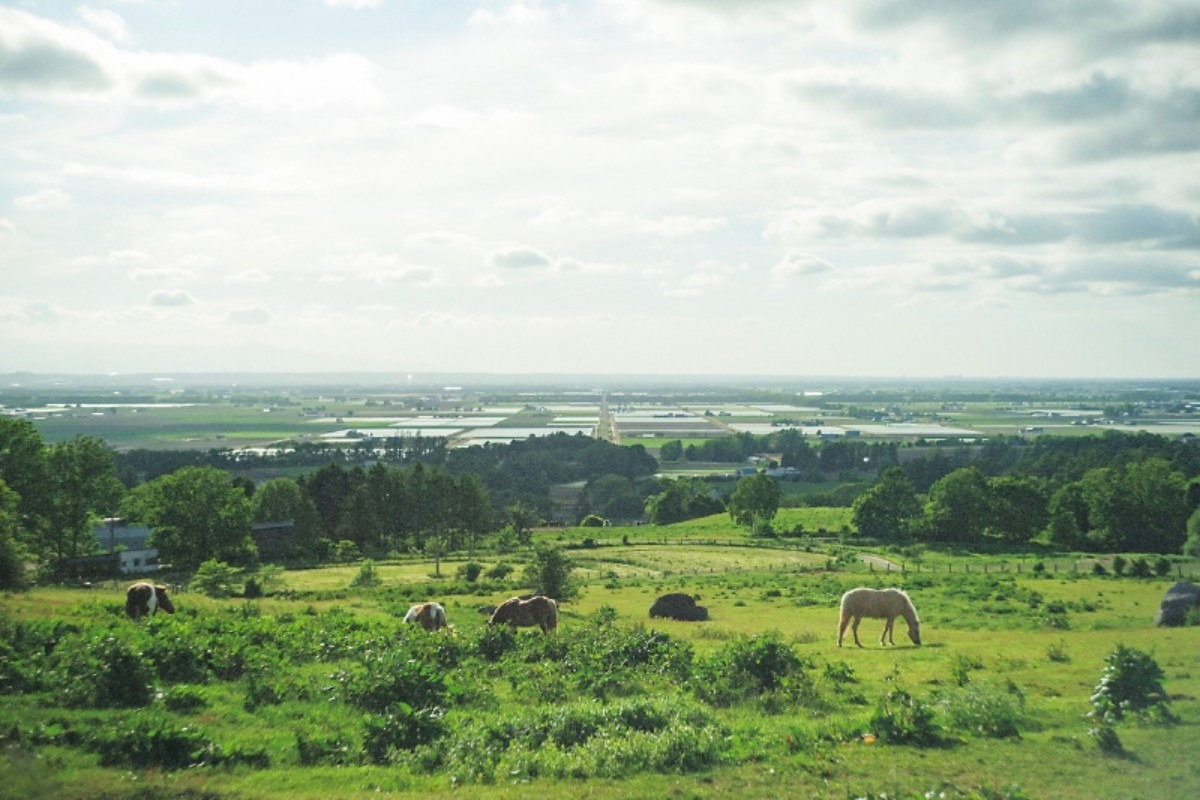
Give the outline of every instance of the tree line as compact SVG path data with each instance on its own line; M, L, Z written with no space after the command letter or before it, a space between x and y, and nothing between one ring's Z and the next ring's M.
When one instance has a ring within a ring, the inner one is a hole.
M1041 437L1029 443L1019 439L997 438L973 452L964 450L885 468L878 482L854 501L854 524L861 534L891 541L921 541L971 544L992 540L1019 544L1036 539L1058 547L1100 552L1200 553L1200 448L1190 439L1173 440L1149 434L1106 433L1096 437Z
M658 464L641 446L623 447L586 437L557 434L506 445L488 444L449 453L425 440L406 440L409 447L379 451L350 447L300 477L278 477L258 483L245 476L247 458L257 466L291 466L327 453L302 446L280 448L277 457L220 450L204 453L115 452L100 439L81 436L61 444L46 446L32 422L3 416L0 425L0 587L20 584L28 561L52 576L70 559L98 552L91 527L103 517L118 516L152 527L152 542L163 561L189 571L210 558L240 565L257 557L251 532L254 522L291 521L291 532L280 554L290 561L323 561L345 552L376 554L426 552L438 557L449 550L472 549L481 536L499 531L501 545L528 543L529 530L550 512L550 487L580 480L592 487L591 503L598 507L641 500L632 485L651 476ZM384 463L388 454L398 463Z

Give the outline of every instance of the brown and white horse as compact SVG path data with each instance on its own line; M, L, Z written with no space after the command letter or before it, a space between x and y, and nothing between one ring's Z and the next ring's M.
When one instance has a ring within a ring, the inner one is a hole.
M496 608L489 620L489 625L505 623L515 627L524 627L539 626L544 633L556 632L557 626L557 604L553 599L545 596L537 595L526 600L516 597L509 599Z
M138 582L131 585L127 588L125 611L128 616L135 621L139 620L144 616L152 616L160 609L167 613L174 613L175 609L167 593L167 587L147 582Z
M435 602L427 602L422 604L412 605L403 619L404 624L415 622L421 625L425 630L433 632L449 627L446 613L442 605Z

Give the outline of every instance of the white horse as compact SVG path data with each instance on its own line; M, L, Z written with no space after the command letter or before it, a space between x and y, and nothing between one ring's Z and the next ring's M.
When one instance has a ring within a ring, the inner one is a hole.
M411 606L403 619L404 623L418 622L425 630L433 632L449 627L447 616L444 607L434 601Z
M846 592L841 599L838 635L838 644L840 648L848 624L853 620L852 628L855 644L862 647L856 632L862 617L884 618L886 622L880 640L881 645L889 643L895 645L892 637L894 620L898 616L903 616L908 626L908 635L914 644L920 645L920 623L915 609L909 597L904 591L894 588L880 590L860 587Z

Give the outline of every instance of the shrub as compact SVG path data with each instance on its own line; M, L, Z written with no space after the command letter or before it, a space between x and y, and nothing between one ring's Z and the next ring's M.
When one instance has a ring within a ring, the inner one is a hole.
M485 577L494 580L503 580L512 573L514 568L510 565L504 562L499 562L490 568L484 573Z
M369 559L363 562L358 572L349 585L353 588L370 588L379 586L382 581L379 575L376 567L373 561Z
M207 707L208 701L203 690L195 686L183 684L173 687L162 695L163 704L167 710L178 713L193 713Z
M157 768L170 770L183 769L197 764L214 763L221 760L220 749L199 729L190 725L178 725L167 718L151 715L145 715L119 726L115 730L96 735L90 742L90 749L99 754L101 764L107 766L122 765L137 769Z
M870 721L872 729L883 742L924 746L937 746L943 742L941 732L936 722L934 710L928 703L913 696L897 686L882 696Z
M370 652L364 658L365 669L352 673L341 671L332 677L342 685L344 699L365 710L377 713L390 713L396 704L403 703L420 710L440 707L444 701L446 693L445 678L433 666L409 657L408 654L389 649Z
M475 582L479 577L483 570L482 565L473 561L460 565L456 571L456 578L471 583Z
M1128 713L1145 718L1156 717L1162 720L1174 719L1167 706L1168 699L1162 685L1163 671L1151 656L1134 648L1119 645L1116 649L1106 657L1106 666L1090 700L1094 709L1087 716L1107 724L1121 721Z
M63 642L54 653L55 663L53 682L68 707L125 708L146 706L150 701L153 693L151 663L126 640L105 632L88 639L77 638Z
M694 690L699 698L715 705L728 705L764 694L780 691L794 694L799 691L811 689L811 683L805 670L810 665L774 632L750 638L739 638L697 665L693 679Z
M411 750L421 745L428 744L443 734L444 728L442 721L443 712L439 709L415 709L406 703L398 703L386 715L370 717L366 720L363 748L368 759L374 764L386 764L391 762L399 751Z
M226 598L233 595L233 581L236 573L235 569L225 562L214 559L210 559L200 564L190 583L190 588L212 598Z
M989 738L1019 737L1024 715L1024 698L1018 691L1002 691L983 683L973 683L945 693L938 698L938 706L947 722L947 727L956 732L980 735Z

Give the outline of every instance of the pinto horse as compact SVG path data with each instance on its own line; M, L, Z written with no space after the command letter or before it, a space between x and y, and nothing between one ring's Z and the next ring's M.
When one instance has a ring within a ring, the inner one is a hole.
M126 595L125 613L136 622L145 616L153 616L159 609L168 613L174 613L175 609L169 597L165 586L146 582L137 582L128 587Z
M518 597L511 598L497 607L489 619L489 625L506 623L514 627L524 627L539 626L544 633L556 632L557 626L557 604L553 599L542 595L538 595L525 600Z
M419 624L426 630L432 632L449 627L446 613L442 605L435 602L427 602L411 606L403 619L404 624L415 622Z
M857 634L859 623L863 617L882 618L886 620L879 644L895 643L892 637L894 620L898 616L903 616L908 626L908 635L915 645L921 645L920 624L916 610L907 594L902 590L894 588L880 590L869 588L856 588L845 593L841 600L838 636L838 644L840 648L847 627L851 622L855 644L861 647Z

